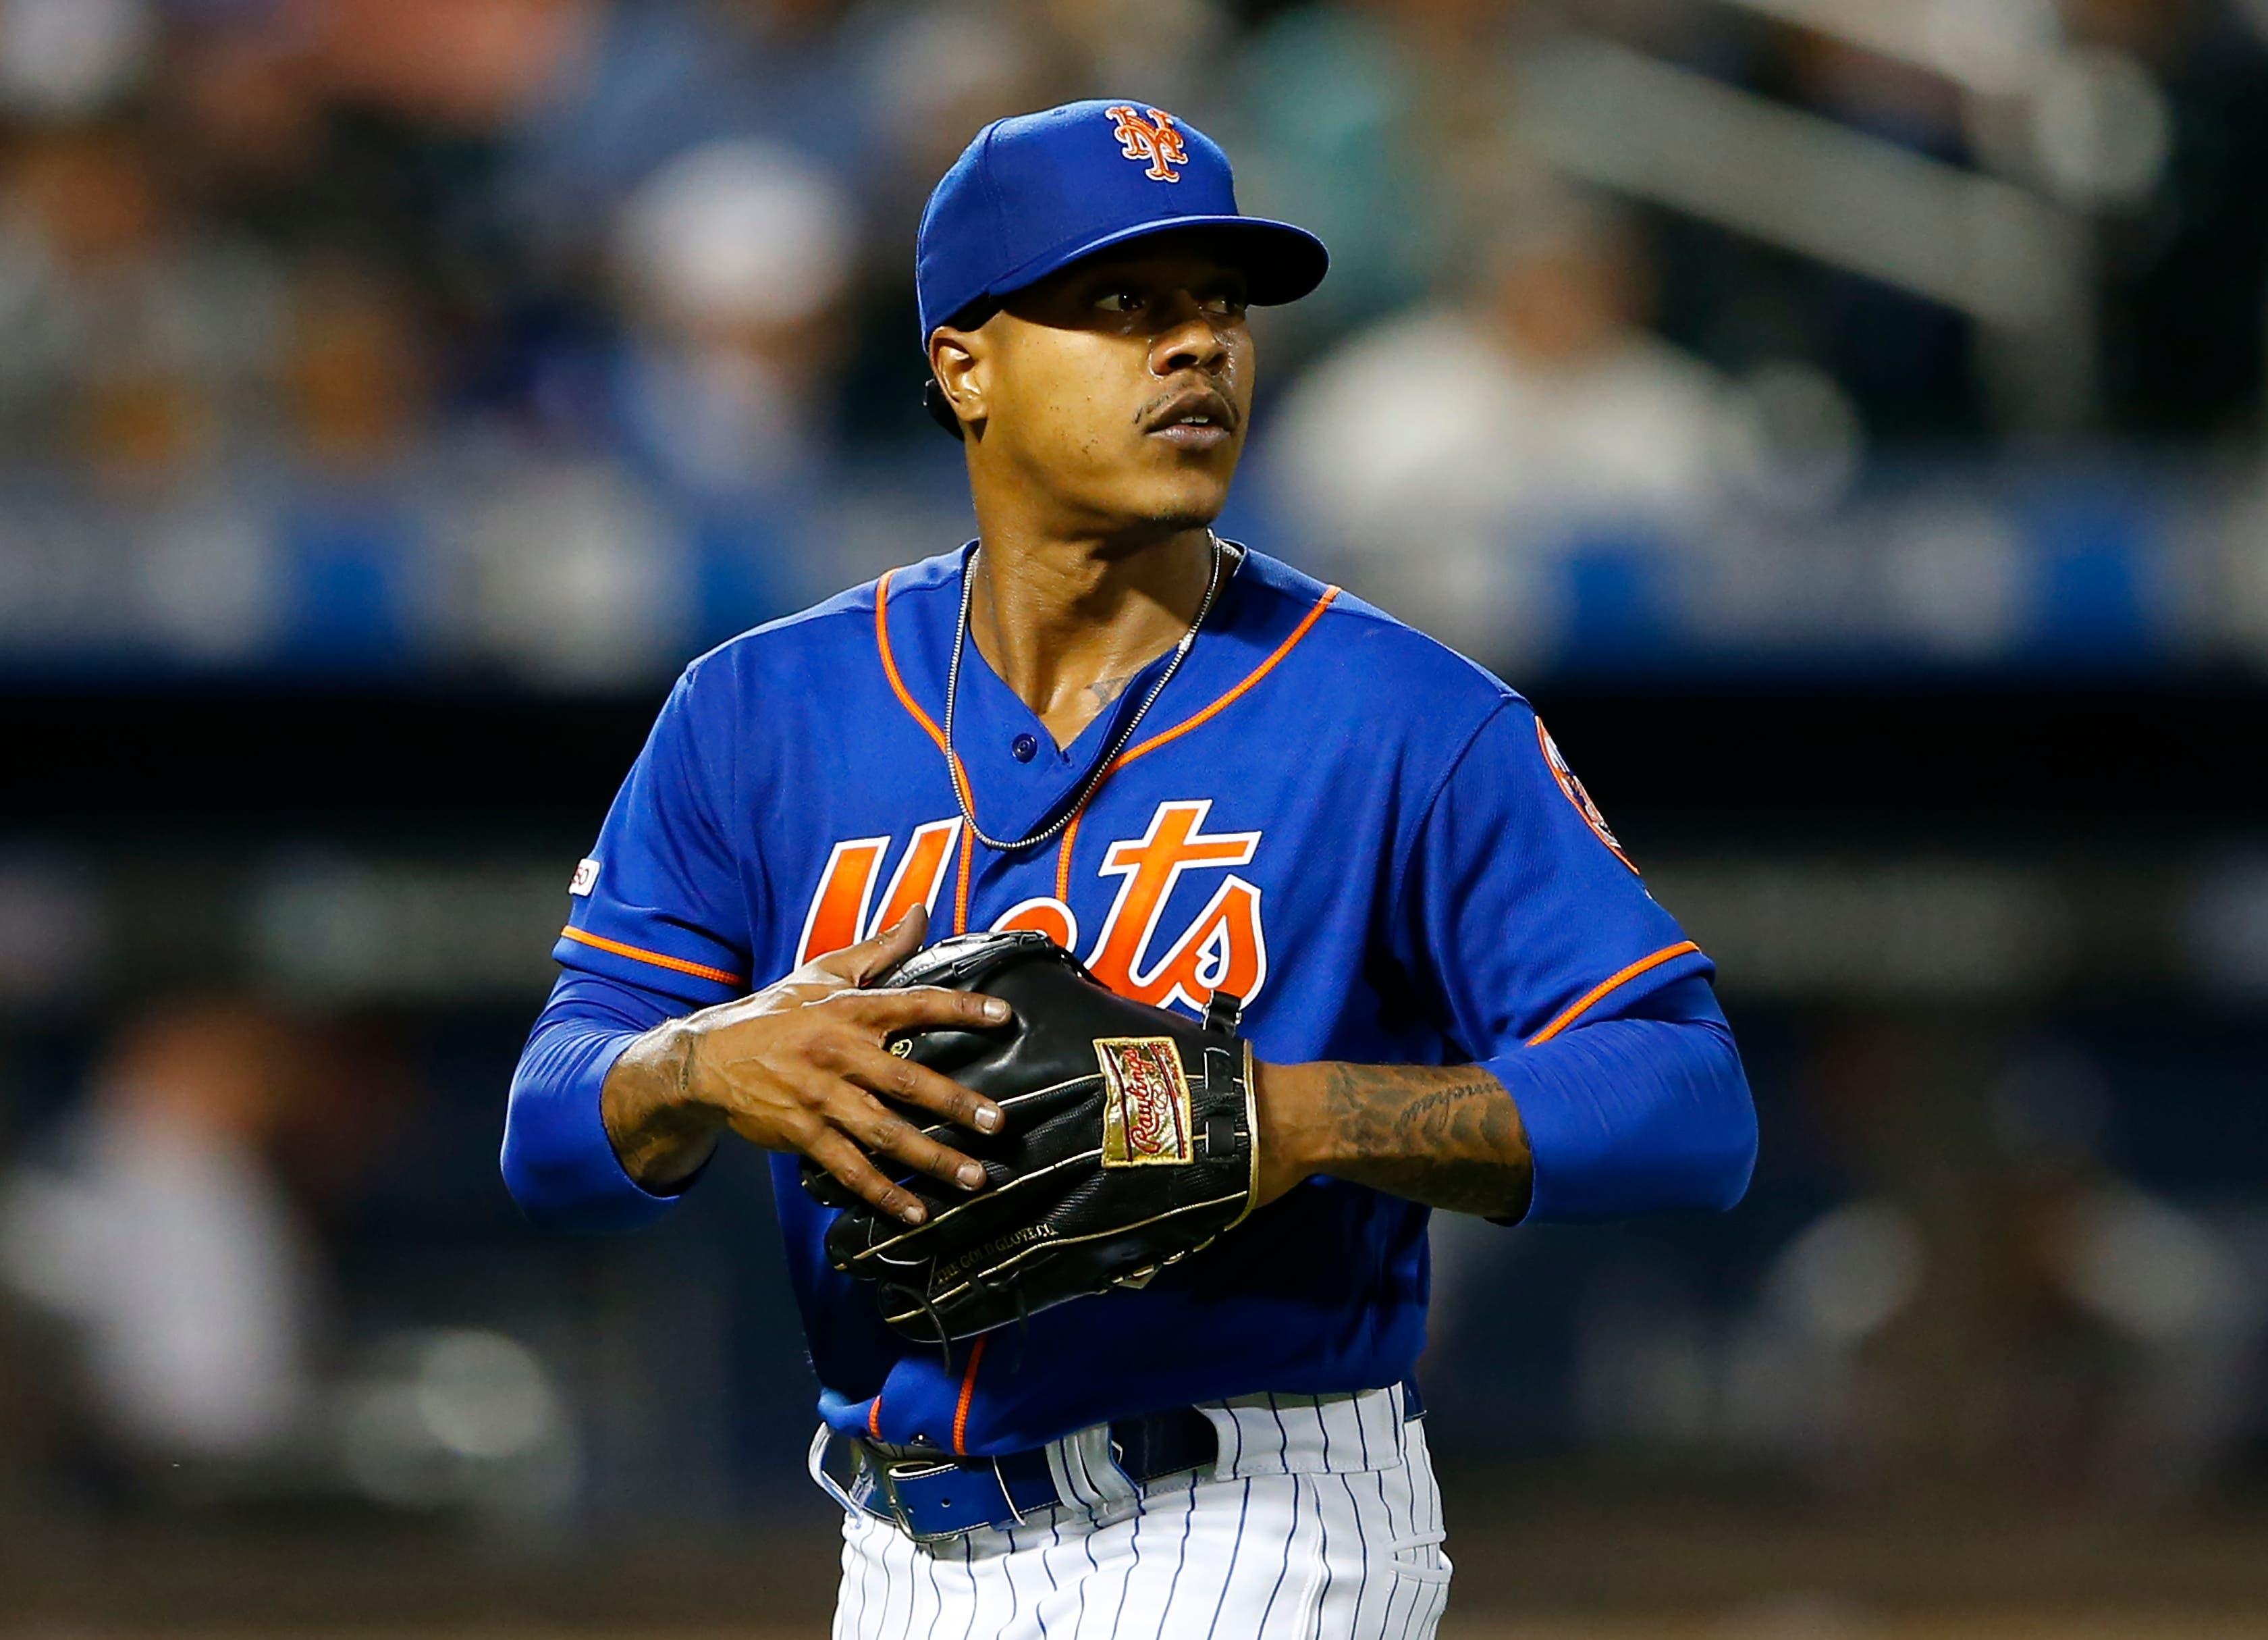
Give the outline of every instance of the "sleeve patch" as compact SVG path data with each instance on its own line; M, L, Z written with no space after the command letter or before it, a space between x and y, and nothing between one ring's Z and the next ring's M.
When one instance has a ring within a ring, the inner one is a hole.
M1540 748L1559 788L1589 828L1627 868L1636 874L1637 870L1593 799L1575 775L1539 717L1535 721Z
M579 861L571 880L569 890L570 896L587 898L596 885L601 864L596 858L585 858Z

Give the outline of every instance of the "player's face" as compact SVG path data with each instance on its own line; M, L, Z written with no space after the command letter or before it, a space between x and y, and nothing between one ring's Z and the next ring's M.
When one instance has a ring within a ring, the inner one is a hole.
M1244 443L1252 395L1255 351L1246 320L1245 277L1197 244L1169 238L1080 262L1019 293L972 336L968 383L981 394L983 418L971 462L1046 495L1071 526L1114 528L1141 521L1179 529L1209 522L1221 511Z

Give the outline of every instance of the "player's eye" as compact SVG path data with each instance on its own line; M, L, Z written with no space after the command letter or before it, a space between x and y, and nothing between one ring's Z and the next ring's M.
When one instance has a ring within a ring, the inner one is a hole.
M1204 305L1208 312L1217 316L1231 319L1241 319L1246 316L1248 300L1241 295L1220 292L1208 298Z
M1096 306L1106 311L1115 313L1131 313L1140 310L1144 299L1140 293L1130 288L1119 288L1106 292L1097 298Z

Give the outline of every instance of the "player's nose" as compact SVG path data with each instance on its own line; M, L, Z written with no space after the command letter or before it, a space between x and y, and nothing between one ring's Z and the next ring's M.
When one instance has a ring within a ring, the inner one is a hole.
M1217 370L1227 358L1229 343L1222 327L1193 293L1186 290L1175 292L1160 314L1160 327L1153 344L1151 363L1154 373L1162 377L1187 369Z

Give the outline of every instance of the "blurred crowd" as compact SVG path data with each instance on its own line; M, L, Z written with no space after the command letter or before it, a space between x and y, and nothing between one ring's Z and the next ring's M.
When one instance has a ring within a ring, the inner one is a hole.
M372 1212L405 1152L431 1165L433 1091L407 1072L399 1036L372 1022L303 1015L248 992L209 988L164 994L122 1016L61 1107L28 1124L0 1172L0 1473L30 1481L51 1519L102 1519L155 1511L275 1508L471 1509L509 1520L558 1507L574 1490L572 1433L555 1378L525 1343L497 1327L512 1306L492 1306L480 1326L446 1326L431 1299L393 1317L368 1266ZM411 1242L439 1227L430 1207L390 1232ZM456 1258L478 1260L477 1240L460 1232ZM433 1294L448 1288L446 1273L430 1270L423 1282Z
M0 9L0 457L1 646L151 629L190 658L256 650L277 632L325 657L423 641L601 677L651 663L652 647L745 624L874 566L950 544L932 505L917 542L846 546L842 497L876 485L861 456L950 477L950 454L918 411L911 243L926 189L985 119L1108 88L1182 114L1229 147L1246 207L1312 225L1335 259L1317 295L1262 320L1261 478L1285 534L1472 646L1506 651L1561 597L1534 572L1548 548L1638 549L1734 513L1750 536L1834 507L1873 463L1953 449L2249 451L2260 429L2268 292L2268 13L2256 0L1950 0L1894 8L1737 0L1159 0L1139 11L1065 0L7 0Z

